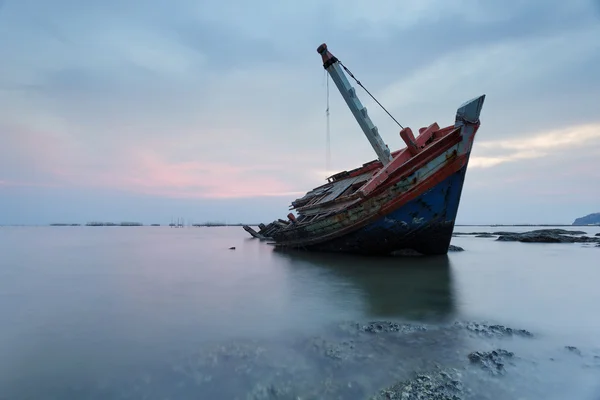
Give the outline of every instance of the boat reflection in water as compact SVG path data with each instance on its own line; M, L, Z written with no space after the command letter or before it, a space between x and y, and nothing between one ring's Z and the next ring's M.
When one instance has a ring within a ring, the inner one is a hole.
M354 255L312 252L274 248L274 257L286 258L293 268L293 273L301 273L309 271L313 273L322 274L322 278L331 287L332 295L345 297L349 304L359 300L363 305L363 317L369 319L405 319L434 322L442 322L452 319L455 313L455 302L453 290L451 263L447 255L431 257L364 257Z

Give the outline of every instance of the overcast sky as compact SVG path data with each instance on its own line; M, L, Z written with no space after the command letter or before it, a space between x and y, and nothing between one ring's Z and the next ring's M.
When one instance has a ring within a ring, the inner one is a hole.
M442 126L452 124L457 106L464 101L483 93L487 95L460 205L458 223L571 223L576 217L600 210L600 3L595 0L480 1L458 0L303 1L103 0L0 0L0 224L44 224L53 222L122 221L168 223L173 216L195 221L264 222L287 215L289 202L325 180L326 168L325 74L316 48L323 42L403 124L417 129L436 121ZM331 173L355 167L376 157L336 89L331 90ZM397 127L360 88L356 89L390 149L403 147Z

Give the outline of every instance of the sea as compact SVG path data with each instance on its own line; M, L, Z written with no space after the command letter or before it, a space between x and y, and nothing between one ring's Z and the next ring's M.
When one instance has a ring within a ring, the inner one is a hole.
M372 398L495 399L600 399L600 247L588 244L521 243L461 235L452 238L452 244L465 249L442 257L371 257L278 250L267 242L252 238L240 227L0 227L0 399L368 399ZM528 231L537 227L456 227L454 232ZM436 387L436 373L452 373L453 397ZM600 227L561 228L585 231L591 237L600 232ZM420 390L431 391L418 397Z

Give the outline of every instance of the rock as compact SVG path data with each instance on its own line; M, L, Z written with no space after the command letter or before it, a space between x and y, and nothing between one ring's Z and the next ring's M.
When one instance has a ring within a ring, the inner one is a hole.
M449 245L448 251L458 252L463 251L464 251L464 248L460 247L461 246Z
M586 216L575 219L572 225L600 225L600 213L594 213L586 215Z
M594 235L597 237L600 237L600 233L598 233Z
M504 232L506 231L494 232L491 234L496 235L504 235L525 234L533 233L544 234L550 234L573 235L583 235L587 233L583 231L572 230L558 229L539 229L531 231L523 232Z
M231 247L228 249L233 250L237 249L235 248L237 247Z
M508 351L503 349L498 349L490 352L481 352L477 351L469 354L468 357L472 364L477 364L492 374L492 375L503 374L506 372L504 367L506 360L513 357L514 353Z
M526 330L522 329L515 329L501 325L489 325L471 322L456 322L455 326L459 328L465 329L478 335L479 336L485 336L489 337L494 336L514 336L533 337L532 333Z
M497 232L493 232L492 234L496 236L510 235L517 234L519 233L517 232L510 232L504 231L501 231Z
M423 399L432 400L461 400L463 397L463 386L461 380L461 373L454 369L440 369L431 373L423 374L418 374L412 379L398 383L380 391L377 395L370 397L370 400L385 400L389 399L408 400L419 400Z
M358 330L362 332L373 333L381 333L385 332L390 333L390 332L409 333L421 331L426 331L427 329L424 325L406 324L399 324L394 322L384 321L380 321L378 322L372 322L366 325L358 325Z
M560 229L543 229L519 233L498 232L500 235L497 240L500 241L515 241L529 243L581 243L600 242L600 239L586 236L575 236L586 233L579 231L568 231Z
M574 236L579 235L585 235L587 232L561 229L540 229L526 232L511 232L505 231L491 232L463 232L455 233L455 235L471 235L480 238L491 238L499 235L497 241L512 241L529 242L552 243L579 243L596 242L595 238Z
M565 350L566 349L571 352L580 356L583 354L581 352L577 347L573 346L565 346Z
M544 229L540 230L535 230L531 232L545 232L556 233L566 235L585 235L587 232L575 230L555 229Z
M321 356L338 361L350 359L353 355L353 351L355 347L353 340L346 340L339 343L335 343L319 337L316 337L309 340L309 346L312 350L317 352Z

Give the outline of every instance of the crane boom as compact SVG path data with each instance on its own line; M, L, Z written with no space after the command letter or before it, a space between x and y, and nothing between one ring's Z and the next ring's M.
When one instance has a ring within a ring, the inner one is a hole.
M366 107L364 107L356 95L355 88L351 86L340 64L339 60L328 51L326 43L318 47L317 51L322 57L324 69L328 72L364 133L376 153L379 160L385 165L392 161L392 157L389 149L380 136L377 128L373 123L368 115Z

